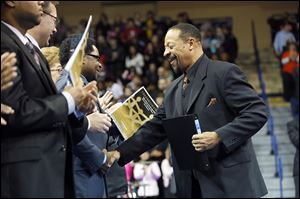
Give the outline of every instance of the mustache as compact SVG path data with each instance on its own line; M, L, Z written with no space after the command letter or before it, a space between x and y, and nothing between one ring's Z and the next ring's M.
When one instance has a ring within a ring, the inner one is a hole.
M172 60L176 59L176 56L172 54L168 55L167 54L166 58L169 62L174 61Z

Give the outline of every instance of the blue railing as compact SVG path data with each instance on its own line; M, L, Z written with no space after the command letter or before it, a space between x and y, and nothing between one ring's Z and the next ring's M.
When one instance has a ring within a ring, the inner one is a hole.
M268 120L267 125L268 133L271 137L271 141L272 149L271 153L274 155L275 161L276 170L274 175L276 176L274 177L279 177L279 182L280 196L283 197L283 190L282 186L283 176L282 162L281 159L278 154L278 145L276 136L274 132L274 124L272 115L270 109L268 98L266 91L266 85L263 76L258 49L257 48L257 44L255 28L254 22L252 20L252 28L253 44L255 57L255 61L256 63L258 76L262 93L261 96L266 105L267 112L268 116Z

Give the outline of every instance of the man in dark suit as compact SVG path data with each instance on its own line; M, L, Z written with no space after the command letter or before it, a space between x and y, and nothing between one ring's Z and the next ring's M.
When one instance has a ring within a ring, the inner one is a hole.
M109 125L106 125L104 129L100 130L102 128L94 128L94 130L89 129L87 132L87 136L92 145L87 150L83 150L84 147L76 146L74 162L74 170L76 193L76 197L109 197L123 194L127 192L127 184L125 170L119 166L115 165L107 171L106 175L104 175L102 164L96 164L93 162L98 162L97 155L93 155L96 151L92 149L97 148L98 150L109 149L108 147L114 147L116 144L112 134L111 123L109 119ZM88 38L85 50L84 59L81 74L81 76L85 83L94 81L99 73L103 68L99 61L100 56L94 40ZM69 52L73 51L79 42L81 35L72 35L64 40L60 46L60 60L62 65L64 66L71 55ZM98 111L87 116L91 122L91 126L100 125L106 120L107 115L102 113L102 107L98 106ZM101 154L98 151L98 158ZM92 164L96 166L87 166ZM108 162L111 162L108 157Z
M184 74L174 80L165 93L164 103L158 110L155 117L140 128L136 134L130 138L114 151L108 154L120 158L118 163L123 165L150 149L168 137L162 125L162 119L175 117L193 113L197 114L201 124L203 134L197 134L191 137L191 143L199 153L204 151L208 154L210 165L209 170L180 170L176 161L176 156L172 152L172 158L177 189L177 196L182 197L211 197L215 198L228 197L260 197L266 194L267 190L257 162L255 154L250 137L259 131L267 121L264 103L246 81L245 76L235 64L211 60L207 58L202 49L199 30L191 24L181 23L170 28L165 37L165 50L164 54L174 69L181 70ZM181 133L185 134L183 126Z
M6 1L1 3L1 53L8 51L16 53L17 63L17 76L12 87L1 94L1 101L12 107L15 111L14 114L6 117L8 125L1 128L1 197L74 197L74 190L72 168L72 139L76 145L85 135L87 124L87 120L79 120L72 114L76 108L84 112L90 112L94 107L97 99L94 95L96 92L96 84L94 83L84 88L70 88L64 93L58 94L50 75L49 69L30 42L25 36L27 30L40 23L43 9L42 10L43 1Z
M105 158L105 154L101 150L105 148L107 134L106 133L111 125L110 118L106 114L102 114L97 111L86 116L90 122L90 127L87 132L86 138L76 145L74 149L74 171L75 187L76 197L83 198L101 198L107 196L104 176L101 170L101 166L103 165ZM88 38L85 49L81 74L84 84L94 80L98 70L100 70L99 60L94 57L99 57L99 50L96 48L92 39ZM81 35L77 34L65 39L60 46L60 60L62 65L65 66L72 54L69 52L73 52L81 39ZM104 126L99 128L97 125Z

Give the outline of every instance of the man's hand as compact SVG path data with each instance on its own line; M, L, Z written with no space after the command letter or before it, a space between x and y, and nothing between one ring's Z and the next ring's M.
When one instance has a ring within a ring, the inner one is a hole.
M110 107L111 108L106 109L106 112L109 114L113 113L116 109L120 107L122 104L123 103L119 102L115 104Z
M1 115L4 114L13 114L14 112L14 110L10 107L6 105L1 103ZM7 123L4 119L4 118L1 117L1 125L7 125Z
M86 113L90 113L94 111L92 110L96 107L97 99L97 90L96 81L92 81L84 87L83 88L84 91L86 95L85 96L83 100L78 104L78 108L81 112Z
M94 112L93 111L94 107L95 108L97 100L97 91L96 82L94 81L92 82L91 82L84 87L83 88L77 87L70 87L65 89L65 91L71 94L75 102L75 104L81 112L86 113Z
M100 168L103 173L106 173L109 168L113 165L115 161L118 161L120 157L120 153L117 151L116 150L108 152L107 151L106 149L101 150L105 153L107 158L105 163L100 167L102 168Z
M86 94L84 90L82 89L84 88L76 87L69 86L65 87L64 91L69 93L73 98L76 106L83 100Z
M113 102L110 101L113 99L113 95L112 92L108 91L100 98L99 97L99 102L101 107L104 111L112 106Z
M12 86L13 85L13 81L12 81L17 75L17 68L15 65L17 61L16 58L16 54L14 53L9 53L7 52L1 55L1 91L2 91Z
M204 132L200 134L196 134L192 136L192 143L195 148L195 150L201 152L212 149L214 147L220 142L220 138L218 134L215 132Z
M90 122L90 126L89 131L91 131L97 133L104 133L108 131L112 124L111 123L111 119L107 114L103 114L98 112L93 112L95 113L90 114L87 116Z

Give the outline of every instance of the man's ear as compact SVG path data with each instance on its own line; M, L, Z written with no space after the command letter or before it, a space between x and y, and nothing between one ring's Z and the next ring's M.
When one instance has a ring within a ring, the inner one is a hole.
M191 37L188 39L189 49L191 51L193 49L196 42L195 38Z

